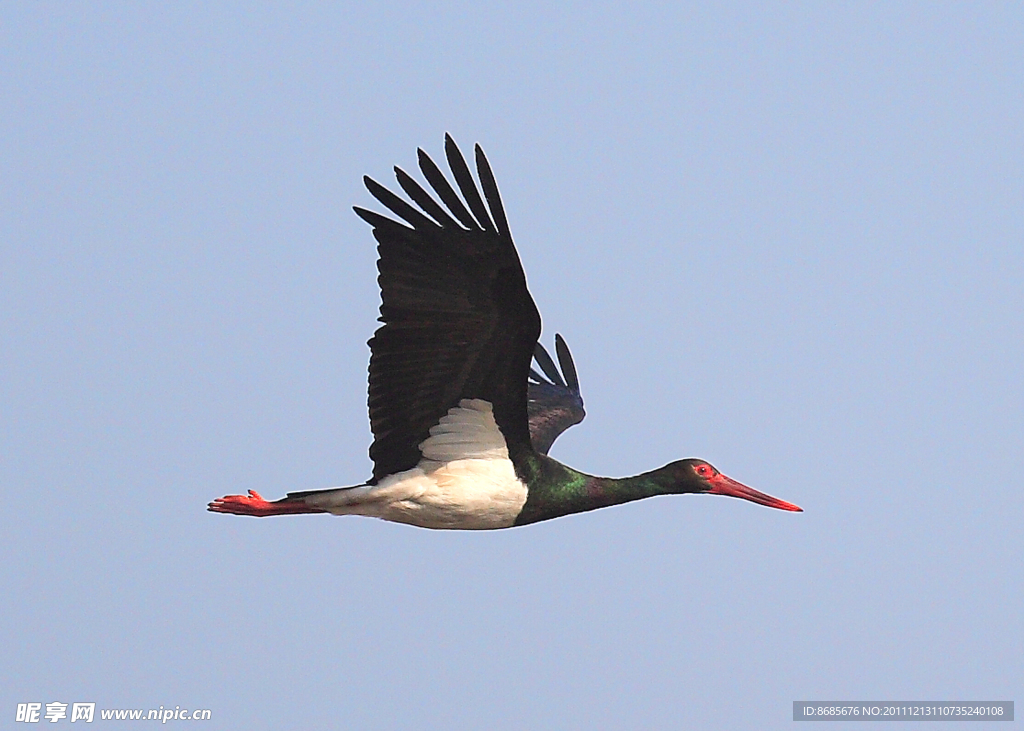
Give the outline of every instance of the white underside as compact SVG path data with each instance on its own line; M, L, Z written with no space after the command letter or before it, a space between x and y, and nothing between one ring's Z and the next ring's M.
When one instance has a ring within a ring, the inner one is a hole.
M306 503L339 515L362 515L434 529L490 529L511 527L527 499L527 487L517 478L503 437L494 420L491 404L484 400L463 400L430 430L431 436L419 446L423 457L416 468L389 476L377 484L315 493L304 498Z

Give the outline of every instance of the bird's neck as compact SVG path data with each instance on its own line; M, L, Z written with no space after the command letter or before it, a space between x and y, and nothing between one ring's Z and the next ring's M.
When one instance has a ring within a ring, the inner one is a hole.
M663 468L631 477L615 478L596 477L576 471L544 455L534 453L515 460L517 474L528 487L528 498L515 524L523 525L560 516L587 511L659 495L683 492L675 477Z

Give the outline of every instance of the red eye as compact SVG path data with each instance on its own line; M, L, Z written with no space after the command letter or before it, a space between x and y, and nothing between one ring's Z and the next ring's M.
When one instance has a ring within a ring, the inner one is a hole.
M697 466L695 471L702 477L706 477L710 476L711 472L711 468L706 464L702 464Z

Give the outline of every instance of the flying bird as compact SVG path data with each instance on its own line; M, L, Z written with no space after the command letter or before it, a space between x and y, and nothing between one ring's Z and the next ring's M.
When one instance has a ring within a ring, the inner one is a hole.
M427 154L418 149L419 168L436 197L396 166L397 183L415 206L366 176L363 181L371 195L400 221L357 206L354 211L372 227L379 251L380 325L370 342L368 411L374 438L369 453L374 464L372 477L361 485L289 493L284 498L269 502L254 491L213 500L207 508L214 512L254 516L323 513L369 516L431 529L497 529L523 525L659 495L695 493L732 496L782 510L801 511L800 507L752 489L724 475L704 459L684 459L630 478L591 477L546 455L556 436L585 417L575 365L562 337L555 338L560 370L540 343L541 321L516 250L491 168L479 144L474 148L479 188L454 140L446 134L444 151L459 194ZM534 358L544 375L530 368Z

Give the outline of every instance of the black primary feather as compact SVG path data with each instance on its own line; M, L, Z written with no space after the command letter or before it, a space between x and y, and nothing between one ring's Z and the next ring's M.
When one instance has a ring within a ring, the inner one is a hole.
M570 351L560 335L556 335L556 350L559 366L555 365L554 361L540 342L535 345L534 357L544 374L540 374L531 368L528 389L528 409L531 438L534 449L539 453L547 454L556 438L570 427L581 422L585 416L584 405L580 391L578 378Z
M368 405L374 440L369 452L374 464L372 485L387 475L413 468L420 460L419 444L429 437L429 429L463 399L476 398L489 401L510 452L532 446L527 407L527 382L533 350L541 331L540 316L526 286L525 275L507 227L506 219L490 167L477 147L477 168L487 201L486 205L456 144L446 135L445 153L460 193L476 216L475 220L440 170L423 150L418 151L419 165L429 185L447 209L409 176L396 168L397 182L423 213L368 177L365 182L370 194L407 225L359 207L355 213L372 225L378 243L382 325L370 341L369 392Z

